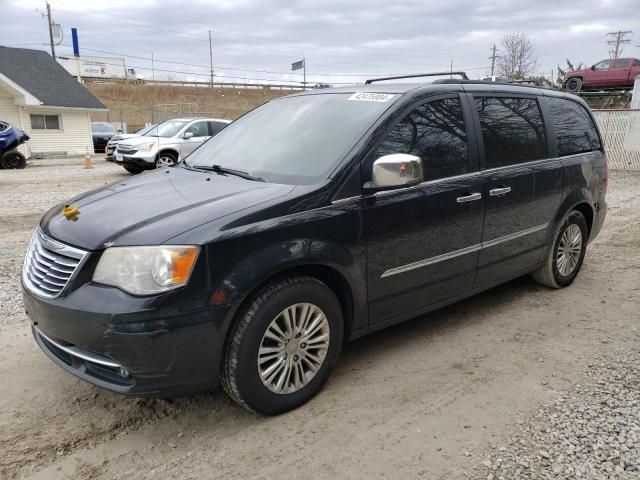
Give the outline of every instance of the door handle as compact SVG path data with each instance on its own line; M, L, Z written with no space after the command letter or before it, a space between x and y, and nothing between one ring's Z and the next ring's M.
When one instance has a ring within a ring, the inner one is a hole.
M460 197L457 198L457 203L465 203L479 200L482 198L482 194L478 192L474 193L473 193Z
M502 196L507 194L511 191L511 187L502 187L498 188L495 188L490 190L490 196L496 197L497 196Z

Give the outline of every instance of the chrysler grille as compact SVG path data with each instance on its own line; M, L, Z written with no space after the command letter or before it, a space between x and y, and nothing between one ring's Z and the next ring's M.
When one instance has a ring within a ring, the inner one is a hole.
M27 289L40 296L51 298L59 296L65 288L86 256L87 252L61 243L46 236L38 228L33 236L26 255L23 270L23 281Z

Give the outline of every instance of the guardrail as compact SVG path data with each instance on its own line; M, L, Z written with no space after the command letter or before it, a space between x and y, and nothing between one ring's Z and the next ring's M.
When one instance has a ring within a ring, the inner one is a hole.
M140 84L151 85L164 85L185 86L208 87L214 87L244 89L260 89L283 90L291 90L300 91L305 90L302 85L290 84L272 84L250 83L215 82L212 84L209 82L180 80L152 80L148 79L140 80L130 80L119 78L85 77L81 77L82 82L101 83ZM305 89L312 89L313 87L309 85Z
M593 110L593 112L602 135L609 163L609 168L613 170L625 170L640 171L640 109L609 109L605 110Z

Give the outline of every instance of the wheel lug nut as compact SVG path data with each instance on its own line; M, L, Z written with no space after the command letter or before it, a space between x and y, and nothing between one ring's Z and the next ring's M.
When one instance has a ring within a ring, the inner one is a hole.
M294 355L294 360L297 361L298 361L299 358L298 355Z
M301 346L301 348L306 348L306 343L302 343Z

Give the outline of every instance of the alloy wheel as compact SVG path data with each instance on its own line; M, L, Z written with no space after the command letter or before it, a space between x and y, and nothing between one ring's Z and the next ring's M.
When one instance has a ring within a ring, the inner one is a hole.
M171 167L171 166L175 165L175 161L172 157L164 156L160 156L157 161L157 168Z
M257 361L258 372L263 385L276 394L288 394L298 391L306 386L315 376L323 365L329 347L330 335L330 326L327 318L323 311L315 305L310 303L299 303L287 307L274 318L266 329L260 344Z
M571 275L575 269L579 261L582 249L582 232L579 226L575 224L570 224L564 231L560 240L556 256L557 267L560 274L565 277Z

